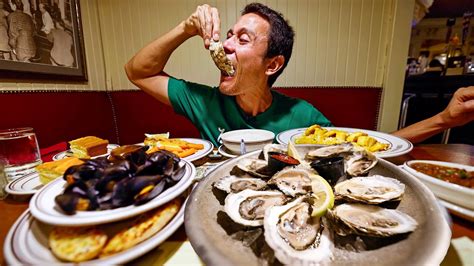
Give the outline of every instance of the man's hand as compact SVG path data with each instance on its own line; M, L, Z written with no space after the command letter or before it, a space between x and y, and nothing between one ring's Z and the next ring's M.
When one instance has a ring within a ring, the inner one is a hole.
M204 45L207 50L210 45L211 38L217 41L219 40L220 30L220 20L219 15L217 9L206 4L203 5L198 6L195 12L189 17L185 20L185 30L187 34L194 35L198 35L202 37L204 41Z
M473 120L474 120L474 86L459 88L454 94L448 105L445 110L440 113L440 116L446 128L461 126Z

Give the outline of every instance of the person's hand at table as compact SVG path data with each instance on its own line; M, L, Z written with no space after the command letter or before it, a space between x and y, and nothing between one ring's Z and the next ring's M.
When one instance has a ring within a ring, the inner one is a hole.
M469 87L464 87L457 90L454 94L448 105L439 115L445 128L449 128L463 125L473 120L474 120L474 85Z
M453 95L447 107L441 112L431 117L404 128L392 133L394 135L405 138L414 143L418 143L449 128L460 126L464 125L474 120L474 86L459 88Z

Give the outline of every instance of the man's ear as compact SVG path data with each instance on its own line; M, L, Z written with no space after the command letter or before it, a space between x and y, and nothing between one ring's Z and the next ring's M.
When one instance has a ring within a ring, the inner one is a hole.
M279 71L282 68L285 61L285 59L283 55L279 55L269 59L269 60L266 71L265 72L268 76L272 75Z

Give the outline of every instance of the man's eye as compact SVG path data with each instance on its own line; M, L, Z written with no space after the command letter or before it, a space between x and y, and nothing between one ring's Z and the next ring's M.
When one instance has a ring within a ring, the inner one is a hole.
M248 38L244 37L239 37L239 42L242 43L248 43L249 42Z
M228 39L232 37L234 35L230 33L228 33L226 38Z

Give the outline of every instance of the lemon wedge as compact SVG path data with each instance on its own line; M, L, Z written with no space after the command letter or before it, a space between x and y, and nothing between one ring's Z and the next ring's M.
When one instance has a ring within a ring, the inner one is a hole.
M328 182L322 177L318 175L311 175L312 183L312 188L313 192L312 197L312 202L313 208L312 217L320 217L324 215L328 209L331 209L334 205L334 196L332 188Z
M169 139L170 135L170 133L168 132L164 133L154 134L151 134L145 133L145 137L147 138L154 139Z
M297 150L293 142L293 141L290 140L287 147L287 154L292 157L298 160L300 163L304 161L303 160L301 156Z

